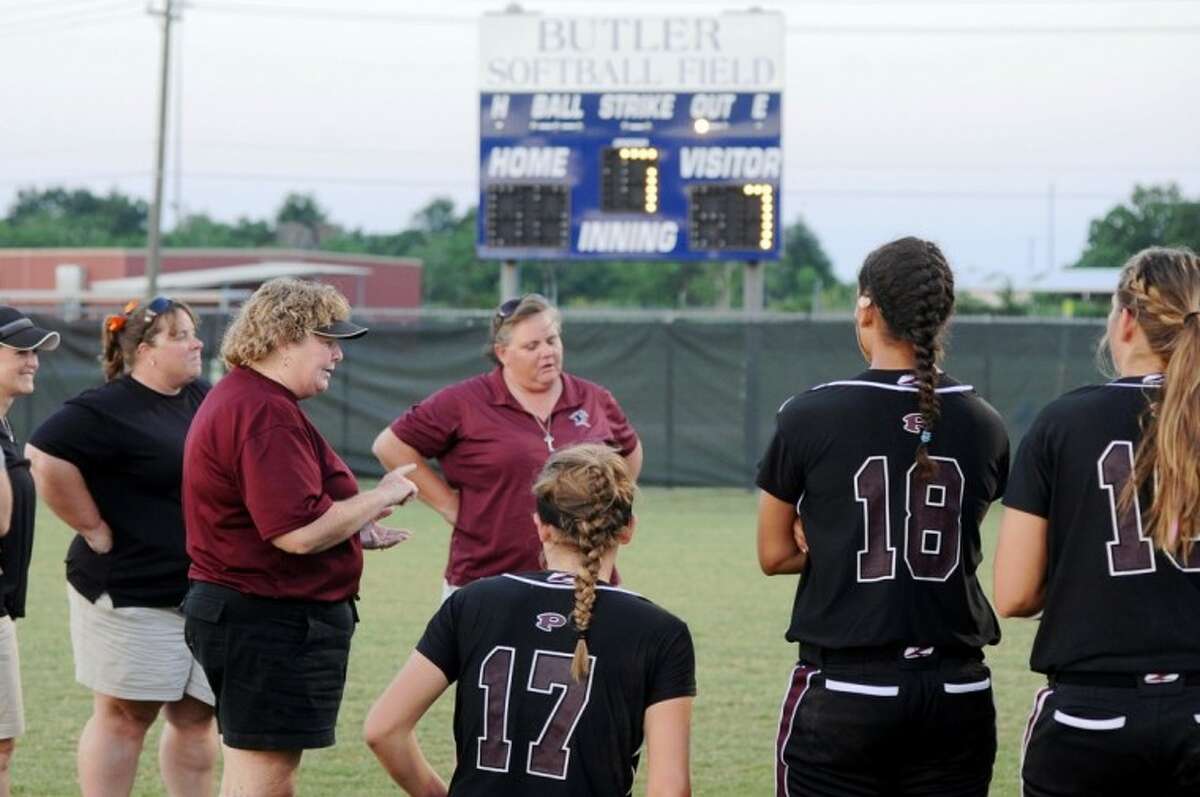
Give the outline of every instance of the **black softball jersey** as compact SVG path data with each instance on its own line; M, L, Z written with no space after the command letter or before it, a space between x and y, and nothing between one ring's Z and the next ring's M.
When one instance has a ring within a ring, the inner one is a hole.
M787 400L777 414L777 429L759 466L757 486L783 502L796 505L809 543L809 564L797 588L787 640L827 649L909 645L976 648L999 642L999 625L975 575L981 559L980 524L990 504L1003 493L1008 469L1008 440L1000 416L971 387L940 374L936 388L942 411L927 448L936 470L929 480L920 476L914 460L923 426L917 403L917 389L912 371L871 369L852 378L823 384Z
M643 715L648 707L658 702L696 694L694 652L688 627L680 620L636 593L599 583L588 638L592 669L579 683L569 672L577 637L571 618L574 602L573 577L566 573L547 571L518 575L507 574L476 581L451 595L432 619L416 648L456 685L454 728L458 763L448 791L454 797L498 797L536 794L551 797L606 797L630 793L643 739Z
M1018 448L1003 505L1048 519L1048 558L1044 611L1031 653L1031 669L1048 674L1066 671L1141 673L1167 671L1200 673L1200 545L1195 546L1187 563L1156 550L1144 533L1142 517L1153 495L1148 488L1129 509L1122 509L1121 494L1132 477L1143 417L1153 392L1161 390L1162 375L1152 374L1084 387L1067 393L1043 409Z

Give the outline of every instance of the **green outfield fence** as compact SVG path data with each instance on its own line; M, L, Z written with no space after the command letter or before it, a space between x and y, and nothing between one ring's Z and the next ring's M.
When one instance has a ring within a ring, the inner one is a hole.
M863 368L849 318L766 314L752 319L736 314L567 311L564 322L567 370L610 388L635 425L646 449L642 482L665 486L752 485L755 465L771 433L775 411L787 396L816 384L853 375ZM368 337L346 343L346 356L328 393L304 403L305 409L354 470L363 476L381 472L369 449L376 434L409 405L445 385L489 368L481 353L490 316L489 312L424 310L361 318L372 328ZM1070 388L1102 379L1093 356L1103 328L1099 320L966 317L953 322L946 369L959 380L970 383L1003 414L1015 445L1042 405ZM18 401L10 415L22 439L65 399L98 382L99 320L70 321L35 313L36 322L62 333L63 346L43 357L36 396ZM227 316L204 315L200 330L213 377L221 373L214 361Z

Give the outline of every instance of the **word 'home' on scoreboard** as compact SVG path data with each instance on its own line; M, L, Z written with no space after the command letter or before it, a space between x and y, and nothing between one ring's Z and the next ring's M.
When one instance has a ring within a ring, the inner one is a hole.
M480 173L477 251L482 258L506 259L773 260L780 254L781 114L785 22L779 13L732 12L708 16L628 17L569 17L516 13L488 14L481 22Z

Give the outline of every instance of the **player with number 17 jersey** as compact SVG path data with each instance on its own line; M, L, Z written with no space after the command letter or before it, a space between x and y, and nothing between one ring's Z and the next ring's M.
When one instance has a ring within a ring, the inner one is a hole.
M645 709L656 702L695 694L694 653L687 625L643 597L621 588L598 584L595 616L587 635L592 668L580 682L572 680L570 665L577 638L571 624L574 580L570 573L546 572L502 575L474 582L451 595L430 622L416 649L440 668L456 688L454 731L458 763L448 792L455 797L494 797L538 794L548 797L605 797L630 793L643 739L642 724Z

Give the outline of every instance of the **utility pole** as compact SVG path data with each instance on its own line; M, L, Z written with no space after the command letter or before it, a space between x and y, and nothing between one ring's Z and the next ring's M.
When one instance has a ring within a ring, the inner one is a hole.
M1056 223L1055 219L1056 189L1055 183L1053 181L1049 183L1047 198L1047 271L1052 273L1055 269L1055 241Z
M146 299L156 296L161 255L161 235L164 171L166 128L169 94L171 28L174 20L174 0L165 0L162 11L150 10L150 14L163 17L162 51L159 90L158 119L154 176L153 203L150 210L146 272L147 280Z

